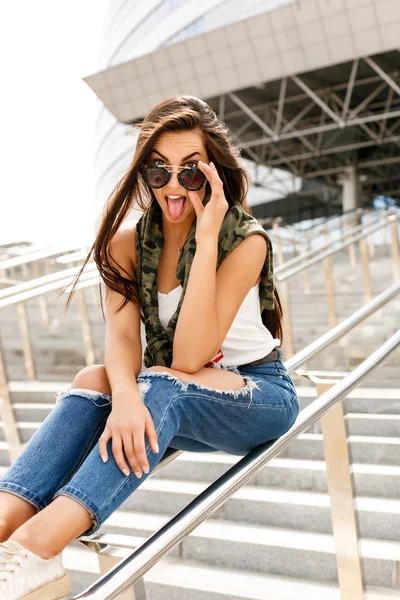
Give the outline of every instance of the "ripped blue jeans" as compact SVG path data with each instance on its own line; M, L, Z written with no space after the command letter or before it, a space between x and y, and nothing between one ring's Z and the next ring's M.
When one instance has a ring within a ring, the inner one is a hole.
M259 444L278 438L291 427L299 414L299 403L293 383L282 362L279 360L239 370L235 367L222 367L243 376L246 386L236 390L219 390L195 383L186 383L169 373L142 369L137 380L141 396L151 415L158 435L159 453L153 453L146 438L145 445L150 471L139 478L132 472L126 477L117 465L112 453L112 439L108 443L108 461L103 463L99 453L98 440L104 429L112 406L110 395L86 389L71 388L56 395L57 400L53 409L0 480L0 490L12 493L28 501L40 511L59 495L66 495L77 501L89 512L93 525L81 536L94 534L105 521L146 479L160 460L168 447L195 452L210 452L221 451L236 455L244 455Z

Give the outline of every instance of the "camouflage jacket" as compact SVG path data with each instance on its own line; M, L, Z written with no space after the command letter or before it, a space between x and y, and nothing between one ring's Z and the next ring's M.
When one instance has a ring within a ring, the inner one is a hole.
M162 212L158 203L154 201L136 223L136 267L138 290L141 307L143 311L147 345L144 352L144 366L148 368L157 365L170 367L172 363L173 338L179 314L186 291L192 262L196 249L195 235L197 218L195 217L178 261L176 275L183 289L176 311L171 318L166 329L162 325L159 318L157 278L157 270L164 241L162 229ZM264 236L268 247L268 251L261 275L259 290L261 315L266 310L274 309L273 252L270 238L256 218L246 213L240 203L235 203L226 213L219 233L218 246L217 268L231 251L247 236L258 233ZM209 192L204 201L205 206L211 197Z

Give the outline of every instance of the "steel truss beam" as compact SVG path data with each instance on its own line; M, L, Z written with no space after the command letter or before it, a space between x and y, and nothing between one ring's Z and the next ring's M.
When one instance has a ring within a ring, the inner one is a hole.
M385 167L398 161L393 155L400 146L400 135L395 133L400 125L400 69L383 68L384 60L366 57L349 63L346 81L323 87L314 84L319 72L282 78L278 87L265 84L265 89L269 96L268 101L252 103L253 95L246 90L226 94L220 102L220 113L242 151L258 164L289 170L293 175L307 178L316 177L326 177L331 183L346 166L356 164L363 169L375 166L379 171L372 185L385 184ZM255 93L256 97L262 96L263 88ZM372 70L370 76L366 71L365 64ZM302 91L296 94L296 87ZM386 61L385 68L391 63ZM382 157L377 157L378 151Z
M272 137L264 137L248 142L243 142L242 148L246 149L255 147L261 144L269 144L275 141L280 141L294 139L303 136L311 136L316 134L319 132L326 132L338 129L344 129L333 122L325 125L312 127L313 128L295 130L293 132L280 135L278 140L276 140ZM392 118L400 117L400 110L399 110L380 114L372 115L346 122L345 126L346 128L353 127L368 123L378 122Z

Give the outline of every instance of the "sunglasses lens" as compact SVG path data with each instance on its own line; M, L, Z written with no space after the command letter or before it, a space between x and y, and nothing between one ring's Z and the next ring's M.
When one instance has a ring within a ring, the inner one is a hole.
M167 170L159 167L147 167L145 171L148 184L152 187L156 188L163 187L168 182L169 174Z
M193 190L200 189L203 185L206 179L206 177L203 172L199 169L185 169L180 173L181 181L185 188Z

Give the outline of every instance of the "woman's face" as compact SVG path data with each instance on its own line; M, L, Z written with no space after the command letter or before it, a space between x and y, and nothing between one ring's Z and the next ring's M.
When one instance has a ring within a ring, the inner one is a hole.
M178 132L165 132L159 136L148 158L147 164L155 163L162 165L184 166L191 167L197 164L199 160L209 163L209 159L205 150L200 132L196 130ZM196 213L188 195L188 191L179 183L177 170L172 170L170 180L164 187L157 189L152 188L153 193L163 212L163 216L171 223L179 223L187 220L193 221ZM207 180L205 180L203 187L195 192L203 202L206 192ZM170 196L185 197L183 205L181 200L166 199Z

